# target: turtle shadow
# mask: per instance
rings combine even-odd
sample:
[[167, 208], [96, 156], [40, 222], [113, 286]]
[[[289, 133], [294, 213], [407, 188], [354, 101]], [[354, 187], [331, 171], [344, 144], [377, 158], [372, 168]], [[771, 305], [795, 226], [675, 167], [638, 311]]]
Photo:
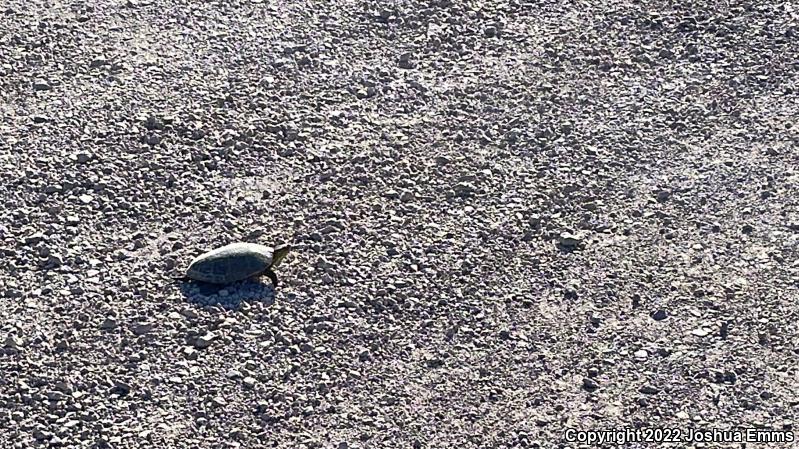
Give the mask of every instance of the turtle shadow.
[[192, 281], [181, 282], [180, 289], [181, 293], [189, 303], [202, 307], [220, 307], [227, 310], [239, 310], [244, 303], [258, 302], [267, 305], [272, 305], [275, 301], [275, 290], [271, 283], [265, 283], [258, 280], [245, 280], [223, 285]]

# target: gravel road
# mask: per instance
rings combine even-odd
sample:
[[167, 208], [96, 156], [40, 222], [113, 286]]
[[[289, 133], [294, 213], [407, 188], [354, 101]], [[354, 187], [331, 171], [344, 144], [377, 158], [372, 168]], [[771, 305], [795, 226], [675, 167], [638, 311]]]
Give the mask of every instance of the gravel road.
[[[0, 14], [0, 449], [23, 448], [570, 448], [602, 446], [568, 442], [564, 431], [639, 428], [758, 428], [795, 432], [799, 399], [799, 6], [795, 2], [543, 1], [365, 1], [3, 0]], [[297, 246], [277, 270], [282, 284], [274, 290], [268, 279], [242, 282], [222, 289], [172, 282], [199, 253], [235, 241]], [[745, 447], [711, 441], [702, 445], [634, 444], [626, 447]]]

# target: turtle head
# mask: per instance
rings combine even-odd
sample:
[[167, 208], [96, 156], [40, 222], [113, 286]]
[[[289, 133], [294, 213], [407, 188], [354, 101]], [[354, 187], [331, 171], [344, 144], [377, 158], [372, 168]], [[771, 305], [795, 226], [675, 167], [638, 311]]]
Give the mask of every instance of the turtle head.
[[274, 268], [278, 266], [291, 250], [293, 246], [290, 244], [283, 244], [275, 247], [273, 250], [272, 264], [271, 264], [270, 268]]

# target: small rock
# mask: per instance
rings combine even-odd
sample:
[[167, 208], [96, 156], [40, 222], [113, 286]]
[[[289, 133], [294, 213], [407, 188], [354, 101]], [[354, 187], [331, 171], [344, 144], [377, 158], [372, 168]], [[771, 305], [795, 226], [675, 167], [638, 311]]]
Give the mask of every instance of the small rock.
[[754, 229], [751, 225], [747, 224], [742, 227], [742, 233], [747, 235], [752, 233]]
[[159, 135], [155, 134], [149, 134], [146, 138], [146, 143], [151, 146], [155, 146], [160, 144], [161, 142], [161, 138]]
[[92, 202], [93, 198], [91, 195], [86, 194], [78, 196], [79, 201], [84, 204], [89, 204]]
[[23, 344], [23, 341], [18, 337], [13, 335], [9, 335], [5, 340], [3, 345], [7, 348], [12, 349], [20, 349]]
[[411, 202], [415, 199], [415, 195], [411, 192], [406, 190], [401, 193], [399, 198], [402, 202], [406, 203]]
[[50, 440], [53, 435], [52, 433], [38, 429], [34, 429], [33, 434], [34, 438], [39, 441]]
[[410, 53], [404, 53], [400, 56], [399, 63], [399, 67], [405, 69], [410, 69], [414, 68], [416, 64], [412, 61], [412, 54]]
[[200, 316], [199, 315], [195, 310], [186, 308], [186, 309], [181, 310], [180, 313], [182, 315], [188, 319], [196, 319]]
[[107, 65], [108, 64], [108, 60], [104, 58], [100, 57], [93, 59], [90, 63], [90, 68], [96, 68]]
[[75, 154], [75, 160], [80, 164], [82, 164], [87, 162], [92, 159], [92, 155], [88, 153], [84, 152], [82, 152]]
[[377, 91], [376, 90], [375, 88], [370, 86], [370, 87], [365, 88], [361, 88], [356, 91], [356, 94], [357, 98], [362, 99], [369, 98], [375, 95]]
[[662, 203], [666, 201], [670, 198], [671, 194], [672, 193], [666, 190], [661, 190], [657, 193], [656, 200], [661, 203]]
[[211, 330], [204, 335], [200, 337], [196, 340], [195, 347], [200, 349], [204, 349], [209, 347], [216, 338], [216, 336]]
[[101, 323], [100, 328], [106, 330], [115, 329], [118, 324], [118, 323], [115, 318], [111, 317], [108, 317]]
[[164, 261], [164, 266], [166, 270], [172, 270], [177, 264], [177, 262], [175, 258], [171, 257], [167, 257]]
[[582, 240], [577, 235], [569, 233], [561, 233], [559, 237], [559, 241], [558, 242], [560, 246], [571, 249], [575, 248], [582, 244]]
[[721, 325], [719, 334], [722, 339], [726, 339], [729, 335], [729, 321], [724, 321]]
[[666, 311], [662, 309], [658, 310], [652, 314], [652, 318], [656, 321], [660, 321], [665, 320], [668, 316]]
[[164, 129], [165, 124], [163, 119], [155, 115], [150, 114], [146, 119], [144, 124], [145, 128], [151, 131], [156, 130], [160, 130]]
[[184, 347], [183, 349], [183, 353], [186, 359], [189, 360], [196, 360], [198, 357], [198, 353], [195, 348], [189, 347]]
[[119, 381], [115, 381], [114, 385], [109, 392], [111, 394], [115, 394], [119, 396], [125, 396], [129, 394], [131, 390], [131, 386], [125, 382]]
[[647, 359], [649, 355], [647, 351], [642, 349], [635, 352], [634, 355], [635, 358], [642, 361], [643, 360]]
[[63, 263], [63, 259], [60, 255], [56, 254], [51, 254], [49, 258], [48, 259], [47, 264], [50, 265], [57, 267], [62, 265]]
[[388, 9], [382, 8], [381, 8], [377, 14], [378, 18], [382, 20], [383, 21], [387, 21], [391, 18], [392, 14], [392, 11]]
[[698, 328], [691, 331], [691, 334], [700, 337], [704, 337], [710, 334], [709, 330], [705, 328]]
[[646, 384], [639, 389], [639, 393], [640, 392], [644, 394], [648, 394], [651, 395], [659, 393], [659, 389], [652, 385], [648, 384]]
[[595, 391], [596, 390], [600, 387], [599, 383], [595, 380], [589, 377], [585, 377], [584, 379], [583, 377], [583, 382], [582, 386], [584, 390], [591, 392]]
[[52, 88], [48, 82], [46, 80], [42, 79], [38, 79], [33, 82], [33, 89], [36, 91], [42, 91], [51, 90]]
[[58, 402], [63, 400], [67, 397], [66, 396], [63, 392], [57, 391], [50, 391], [46, 393], [48, 400], [54, 401]]
[[247, 388], [251, 389], [255, 387], [257, 383], [257, 381], [254, 377], [246, 376], [242, 381], [243, 385]]
[[44, 240], [45, 236], [42, 232], [37, 232], [33, 234], [25, 237], [24, 241], [26, 245], [33, 245], [40, 242]]
[[144, 335], [151, 332], [154, 328], [154, 327], [153, 323], [140, 323], [133, 327], [132, 331], [133, 331], [134, 335], [139, 336]]
[[476, 188], [472, 185], [466, 182], [460, 182], [454, 186], [453, 190], [456, 197], [463, 198], [467, 198], [471, 196], [476, 192]]

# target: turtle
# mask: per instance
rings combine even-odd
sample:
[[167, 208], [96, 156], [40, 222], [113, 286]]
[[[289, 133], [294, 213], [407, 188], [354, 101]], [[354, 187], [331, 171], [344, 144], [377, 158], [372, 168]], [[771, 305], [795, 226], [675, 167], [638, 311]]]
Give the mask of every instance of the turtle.
[[227, 284], [264, 274], [270, 278], [274, 287], [278, 287], [278, 278], [272, 269], [279, 265], [292, 248], [290, 244], [279, 245], [274, 248], [254, 243], [233, 243], [228, 245], [209, 251], [195, 258], [189, 265], [184, 276], [174, 277], [175, 281], [187, 281], [192, 280], [214, 284]]

